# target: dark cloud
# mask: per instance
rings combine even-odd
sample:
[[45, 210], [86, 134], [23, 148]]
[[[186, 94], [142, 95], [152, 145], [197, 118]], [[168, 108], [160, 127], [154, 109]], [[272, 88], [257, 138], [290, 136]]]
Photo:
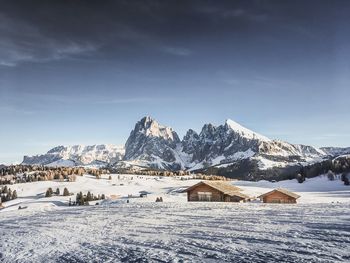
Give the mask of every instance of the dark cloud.
[[[301, 34], [306, 34], [309, 27], [321, 25], [327, 22], [329, 27], [329, 21], [320, 19], [319, 14], [332, 19], [339, 11], [331, 1], [307, 1], [303, 2], [287, 1], [136, 1], [82, 1], [74, 0], [31, 1], [11, 0], [13, 1], [0, 1], [0, 65], [13, 66], [23, 61], [42, 62], [70, 57], [85, 55], [90, 52], [99, 52], [104, 56], [127, 54], [153, 50], [177, 56], [188, 56], [195, 52], [192, 46], [205, 45], [201, 41], [215, 42], [225, 39], [229, 42], [236, 37], [254, 39], [254, 35], [262, 33], [270, 35], [282, 24], [287, 31], [294, 31]], [[335, 1], [340, 5], [347, 5], [345, 1]]]

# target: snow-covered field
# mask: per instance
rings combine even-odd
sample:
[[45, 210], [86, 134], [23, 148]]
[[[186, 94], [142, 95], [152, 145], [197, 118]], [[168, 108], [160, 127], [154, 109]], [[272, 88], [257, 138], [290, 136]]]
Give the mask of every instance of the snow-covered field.
[[[87, 175], [77, 178], [77, 182], [40, 182], [12, 185], [10, 187], [17, 190], [19, 198], [6, 203], [6, 208], [0, 211], [0, 262], [188, 262], [350, 262], [350, 187], [344, 186], [340, 180], [328, 181], [326, 177], [317, 177], [300, 184], [294, 180], [272, 183], [264, 181], [256, 182], [234, 181], [232, 183], [242, 188], [243, 192], [251, 196], [256, 196], [277, 187], [284, 187], [298, 193], [301, 197], [297, 205], [263, 204], [258, 202], [246, 203], [186, 203], [186, 194], [180, 191], [186, 187], [195, 184], [199, 180], [181, 180], [177, 178], [122, 175], [112, 175], [112, 180], [108, 180], [106, 175], [99, 179]], [[48, 198], [43, 197], [47, 187], [60, 188], [61, 194], [66, 186], [73, 193], [90, 191], [96, 194], [114, 195], [113, 200], [108, 200], [97, 206], [93, 205], [86, 207], [66, 207], [69, 197], [55, 196]], [[130, 203], [125, 203], [128, 195], [139, 195], [140, 190], [151, 193], [145, 198], [130, 198]], [[156, 197], [162, 197], [165, 203], [154, 203]], [[23, 210], [18, 210], [19, 205], [29, 207]]]

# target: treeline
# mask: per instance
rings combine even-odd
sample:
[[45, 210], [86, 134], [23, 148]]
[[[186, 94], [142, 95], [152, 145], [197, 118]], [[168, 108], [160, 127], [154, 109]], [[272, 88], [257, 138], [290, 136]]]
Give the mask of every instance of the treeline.
[[114, 170], [110, 172], [116, 173], [129, 174], [139, 175], [158, 176], [174, 177], [175, 176], [184, 176], [181, 180], [191, 179], [212, 180], [230, 180], [230, 178], [224, 176], [209, 174], [196, 173], [192, 173], [189, 171], [182, 171], [184, 170], [176, 171], [152, 170], [132, 170], [122, 169], [124, 170], [117, 169], [119, 170]]
[[3, 202], [4, 202], [12, 200], [17, 198], [17, 191], [15, 190], [12, 191], [11, 189], [6, 186], [3, 187], [0, 187], [0, 207]]
[[87, 194], [82, 195], [84, 194], [81, 192], [77, 193], [76, 197], [76, 201], [75, 202], [71, 202], [71, 200], [69, 200], [69, 206], [76, 205], [89, 205], [90, 200], [91, 201], [104, 200], [105, 198], [105, 194], [101, 194], [95, 195], [89, 191], [88, 190]]
[[140, 175], [159, 176], [182, 176], [189, 175], [192, 173], [189, 171], [182, 171], [184, 170], [176, 171], [157, 170], [148, 170], [144, 169], [142, 170], [124, 169], [110, 169], [110, 172], [113, 173], [131, 174]]
[[206, 180], [221, 181], [225, 181], [232, 180], [229, 178], [224, 176], [214, 175], [199, 174], [201, 173], [197, 174], [193, 174], [192, 176], [188, 177], [181, 177], [181, 180], [195, 179], [202, 180]]
[[[52, 195], [54, 195], [59, 196], [60, 194], [60, 190], [58, 187], [55, 192], [53, 191], [51, 187], [49, 188], [48, 188], [45, 194], [45, 197], [52, 197]], [[63, 191], [63, 196], [67, 196], [71, 195], [67, 188], [65, 187]]]
[[341, 179], [345, 185], [349, 185], [350, 175], [350, 157], [345, 156], [343, 157], [338, 157], [332, 160], [329, 160], [317, 163], [303, 167], [301, 167], [299, 173], [295, 177], [298, 181], [300, 183], [304, 182], [306, 178], [312, 178], [323, 174], [327, 174], [328, 179], [332, 181], [335, 180], [335, 174], [341, 174]]
[[[104, 200], [106, 198], [105, 195], [106, 194], [101, 194], [95, 195], [89, 191], [88, 190], [87, 194], [83, 194], [80, 190], [80, 192], [76, 194], [76, 199], [73, 203], [71, 199], [70, 198], [68, 204], [69, 206], [82, 205], [88, 205], [90, 201]], [[45, 194], [45, 197], [59, 196], [60, 194], [60, 190], [58, 187], [54, 192], [51, 187], [49, 188], [48, 188]], [[72, 193], [70, 193], [68, 189], [65, 187], [63, 191], [63, 196], [69, 196], [74, 194]]]
[[109, 170], [99, 169], [88, 169], [81, 167], [50, 167], [42, 166], [20, 165], [14, 165], [0, 168], [0, 185], [10, 184], [31, 182], [42, 181], [49, 181], [53, 180], [66, 181], [72, 182], [76, 180], [76, 176], [81, 176], [84, 174], [90, 174], [98, 178], [105, 173], [109, 173]]

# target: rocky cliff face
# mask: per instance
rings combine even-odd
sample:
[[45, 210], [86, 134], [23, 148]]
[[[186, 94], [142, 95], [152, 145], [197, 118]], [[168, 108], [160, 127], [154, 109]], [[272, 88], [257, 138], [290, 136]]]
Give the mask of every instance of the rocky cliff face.
[[277, 166], [286, 166], [292, 163], [305, 162], [310, 162], [326, 155], [322, 150], [309, 146], [299, 145], [295, 145], [280, 141], [275, 141], [250, 130], [231, 120], [227, 120], [223, 125], [215, 126], [211, 124], [205, 124], [199, 134], [190, 128], [181, 142], [176, 133], [169, 127], [162, 126], [156, 121], [149, 117], [145, 117], [135, 125], [126, 144], [126, 150], [124, 161], [129, 161], [129, 164], [164, 169], [188, 169], [192, 170], [201, 169], [212, 166], [225, 165], [231, 164], [240, 160], [249, 158], [254, 159], [258, 162], [261, 169]]
[[198, 163], [204, 162], [208, 165], [217, 164], [222, 161], [228, 161], [237, 159], [239, 155], [249, 156], [258, 151], [258, 146], [260, 141], [267, 141], [268, 139], [264, 137], [245, 129], [229, 119], [224, 125], [217, 126], [217, 127], [211, 124], [205, 124], [202, 129], [199, 135], [195, 134], [191, 129], [187, 134], [182, 142], [182, 150], [186, 153], [192, 156], [192, 163]]
[[161, 125], [156, 121], [150, 117], [145, 117], [136, 123], [135, 127], [131, 132], [129, 137], [125, 145], [125, 152], [124, 161], [129, 161], [138, 162], [140, 166], [149, 166], [154, 168], [167, 169], [181, 169], [181, 161], [179, 163], [176, 148], [181, 142], [176, 132], [174, 132], [171, 128]]

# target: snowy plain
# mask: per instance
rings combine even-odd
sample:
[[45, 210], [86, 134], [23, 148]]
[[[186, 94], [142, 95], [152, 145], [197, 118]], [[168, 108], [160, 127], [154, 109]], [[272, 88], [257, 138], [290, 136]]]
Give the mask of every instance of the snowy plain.
[[[134, 175], [112, 175], [112, 180], [108, 180], [108, 174], [99, 179], [85, 174], [74, 182], [57, 182], [49, 181], [10, 185], [11, 189], [16, 189], [20, 198], [6, 203], [6, 208], [0, 211], [0, 262], [189, 262], [350, 262], [350, 187], [344, 186], [340, 180], [330, 181], [325, 177], [317, 177], [300, 184], [295, 180], [283, 181], [274, 183], [265, 181], [256, 182], [238, 181], [230, 182], [242, 189], [244, 193], [254, 197], [278, 187], [283, 187], [298, 193], [301, 197], [297, 205], [263, 204], [258, 202], [244, 203], [187, 203], [185, 194], [180, 191], [200, 180], [183, 180], [173, 177], [157, 177]], [[44, 193], [48, 187], [59, 188], [62, 194], [64, 186], [74, 193], [91, 191], [95, 194], [105, 194], [114, 198], [95, 205], [84, 207], [66, 207], [69, 198], [75, 199], [75, 195], [70, 197], [56, 196], [45, 198]], [[129, 203], [126, 202], [128, 195], [138, 196], [140, 191], [146, 191], [150, 193], [146, 198], [129, 198]], [[163, 197], [164, 203], [155, 203], [155, 197]], [[19, 205], [29, 207], [18, 211]]]

